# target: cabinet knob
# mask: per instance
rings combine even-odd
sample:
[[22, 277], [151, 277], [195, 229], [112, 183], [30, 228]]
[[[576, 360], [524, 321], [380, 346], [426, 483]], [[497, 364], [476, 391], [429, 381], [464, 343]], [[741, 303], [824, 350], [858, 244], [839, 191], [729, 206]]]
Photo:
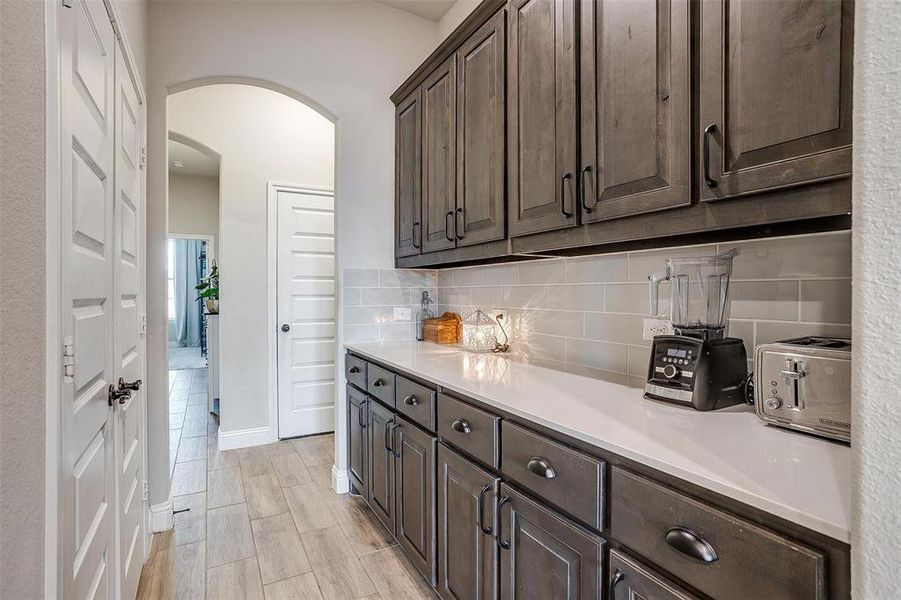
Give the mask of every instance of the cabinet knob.
[[460, 419], [456, 419], [451, 425], [452, 429], [453, 429], [459, 433], [468, 434], [472, 431], [470, 426], [466, 420]]
[[668, 529], [664, 537], [667, 544], [677, 551], [691, 558], [708, 563], [717, 561], [718, 557], [712, 545], [699, 534], [689, 529], [679, 526]]
[[419, 403], [418, 399], [413, 395], [407, 395], [403, 400], [404, 404], [405, 404], [409, 406], [417, 406]]
[[360, 372], [359, 368], [356, 366], [351, 366], [349, 369], [349, 373], [351, 374], [355, 374]]
[[384, 385], [384, 382], [380, 378], [378, 379], [373, 380], [372, 385], [375, 387], [380, 387]]
[[556, 477], [556, 472], [547, 460], [541, 457], [532, 457], [527, 464], [527, 469], [531, 472], [547, 479], [552, 479]]

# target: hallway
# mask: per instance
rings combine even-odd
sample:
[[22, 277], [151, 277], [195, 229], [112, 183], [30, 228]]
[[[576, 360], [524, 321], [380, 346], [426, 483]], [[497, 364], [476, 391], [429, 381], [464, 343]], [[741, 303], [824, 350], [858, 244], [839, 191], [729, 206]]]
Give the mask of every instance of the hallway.
[[219, 451], [217, 447], [217, 421], [206, 412], [206, 369], [170, 371], [170, 459], [173, 470], [172, 491], [175, 511], [191, 509], [175, 514], [175, 529], [154, 536], [151, 555], [142, 571], [138, 599], [286, 599], [431, 598], [435, 596], [360, 498], [337, 494], [331, 489], [331, 467], [335, 459], [333, 434], [297, 439], [239, 450]]

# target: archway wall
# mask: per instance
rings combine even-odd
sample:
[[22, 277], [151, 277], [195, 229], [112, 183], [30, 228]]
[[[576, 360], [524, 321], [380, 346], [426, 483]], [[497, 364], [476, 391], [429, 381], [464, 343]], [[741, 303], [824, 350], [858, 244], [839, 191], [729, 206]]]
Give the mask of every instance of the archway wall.
[[[336, 124], [336, 192], [338, 235], [338, 294], [343, 268], [390, 268], [393, 264], [393, 178], [394, 110], [388, 96], [436, 46], [439, 32], [435, 24], [373, 2], [308, 2], [291, 3], [229, 2], [151, 2], [148, 102], [148, 173], [147, 246], [148, 378], [151, 505], [162, 505], [169, 496], [168, 429], [166, 402], [165, 294], [161, 283], [165, 277], [167, 96], [201, 83], [254, 83], [299, 98]], [[347, 466], [342, 444], [335, 462], [340, 476]], [[343, 412], [339, 410], [336, 428], [339, 439], [345, 432]], [[263, 412], [267, 389], [261, 386], [251, 392], [260, 398]], [[343, 389], [339, 386], [339, 407], [344, 403]], [[268, 413], [262, 413], [261, 421], [268, 421]]]

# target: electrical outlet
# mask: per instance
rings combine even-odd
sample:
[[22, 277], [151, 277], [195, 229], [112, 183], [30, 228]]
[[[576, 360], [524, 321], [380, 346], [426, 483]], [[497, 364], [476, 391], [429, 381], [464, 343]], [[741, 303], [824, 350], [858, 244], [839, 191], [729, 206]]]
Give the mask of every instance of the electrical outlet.
[[650, 342], [655, 336], [662, 335], [673, 335], [673, 328], [671, 322], [665, 319], [644, 318], [643, 321], [643, 339]]
[[412, 309], [409, 307], [393, 307], [393, 321], [410, 321], [412, 318]]

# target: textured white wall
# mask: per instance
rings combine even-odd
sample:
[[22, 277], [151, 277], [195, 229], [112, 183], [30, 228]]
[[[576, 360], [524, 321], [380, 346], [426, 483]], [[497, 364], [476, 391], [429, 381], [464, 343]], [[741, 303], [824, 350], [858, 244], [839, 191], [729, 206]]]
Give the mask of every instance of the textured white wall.
[[193, 235], [209, 235], [214, 237], [214, 251], [218, 259], [219, 245], [218, 237], [219, 229], [219, 178], [210, 176], [169, 174], [169, 208], [168, 229], [170, 234]]
[[898, 216], [901, 193], [901, 5], [897, 0], [869, 0], [855, 4], [854, 118], [853, 249], [853, 342], [854, 346], [853, 383], [854, 412], [853, 422], [855, 485], [853, 500], [852, 560], [852, 590], [855, 598], [901, 598], [901, 510], [897, 507], [901, 491], [901, 383], [898, 373], [901, 360], [901, 221]]
[[481, 0], [457, 0], [440, 20], [438, 24], [439, 41], [443, 41], [481, 2]]
[[[163, 502], [169, 493], [168, 458], [168, 423], [166, 411], [166, 324], [164, 235], [166, 223], [165, 195], [167, 118], [165, 110], [167, 93], [188, 82], [212, 78], [255, 78], [304, 96], [336, 118], [337, 133], [336, 182], [339, 262], [347, 260], [364, 267], [392, 267], [394, 110], [388, 96], [436, 46], [437, 24], [373, 2], [323, 0], [300, 2], [151, 2], [149, 67], [148, 226], [148, 378], [151, 472], [151, 503]], [[340, 440], [345, 429], [344, 411], [338, 411], [336, 426]], [[345, 469], [346, 459], [343, 444], [338, 444], [338, 470]], [[339, 386], [339, 406], [343, 406], [344, 390]], [[221, 219], [222, 231], [228, 225]]]

